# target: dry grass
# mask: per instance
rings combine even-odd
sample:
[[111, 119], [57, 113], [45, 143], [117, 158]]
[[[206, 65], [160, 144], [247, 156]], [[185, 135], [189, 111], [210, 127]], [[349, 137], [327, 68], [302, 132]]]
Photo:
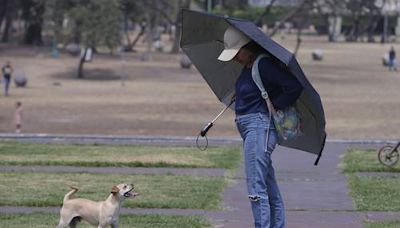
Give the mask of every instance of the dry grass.
[[[10, 59], [19, 71], [25, 71], [29, 79], [28, 88], [21, 89], [11, 88], [11, 97], [0, 97], [0, 132], [12, 132], [14, 128], [13, 123], [13, 114], [15, 102], [19, 99], [23, 103], [25, 114], [23, 131], [29, 133], [97, 134], [138, 135], [169, 135], [192, 136], [196, 135], [205, 122], [209, 122], [222, 107], [199, 74], [195, 69], [183, 70], [179, 67], [179, 56], [166, 54], [153, 54], [153, 61], [145, 62], [140, 60], [140, 52], [126, 55], [125, 71], [118, 56], [95, 56], [94, 62], [86, 64], [85, 68], [88, 78], [83, 80], [74, 79], [78, 60], [63, 53], [58, 60], [52, 59], [49, 52], [25, 48], [14, 48], [2, 46], [0, 54], [0, 64]], [[328, 43], [325, 37], [306, 37], [301, 47], [298, 59], [309, 79], [321, 95], [326, 112], [328, 137], [361, 139], [368, 138], [398, 138], [400, 125], [400, 100], [398, 96], [400, 85], [400, 73], [389, 72], [381, 63], [381, 56], [390, 49], [390, 45], [359, 43]], [[210, 136], [237, 136], [233, 120], [234, 115], [232, 111], [223, 117], [210, 132]], [[324, 50], [324, 62], [311, 61], [311, 52], [317, 48]], [[293, 49], [294, 43], [292, 38], [281, 40], [277, 41], [289, 49]], [[128, 75], [125, 86], [121, 86], [120, 75], [127, 71]], [[62, 86], [54, 86], [53, 82], [59, 82]], [[400, 45], [395, 44], [395, 48], [400, 52]]]

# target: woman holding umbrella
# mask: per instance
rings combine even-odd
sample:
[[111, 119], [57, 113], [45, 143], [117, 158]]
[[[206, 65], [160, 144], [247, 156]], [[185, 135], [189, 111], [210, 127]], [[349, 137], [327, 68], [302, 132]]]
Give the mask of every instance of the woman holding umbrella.
[[[266, 51], [240, 31], [230, 25], [224, 33], [224, 49], [217, 59], [221, 61], [235, 61], [244, 66], [239, 77], [236, 82], [235, 93], [236, 93], [235, 110], [236, 116], [235, 121], [239, 132], [243, 140], [243, 146], [245, 162], [245, 166], [248, 194], [251, 204], [255, 225], [256, 228], [279, 227], [285, 227], [285, 222], [284, 207], [282, 198], [276, 180], [272, 164], [271, 155], [278, 141], [278, 136], [275, 127], [268, 110], [267, 105], [252, 77], [251, 71], [253, 63], [260, 54], [267, 54]], [[272, 58], [266, 57], [259, 61], [259, 70], [261, 79], [275, 108], [279, 110], [283, 109], [295, 103], [302, 91], [302, 87], [296, 78], [284, 71]]]

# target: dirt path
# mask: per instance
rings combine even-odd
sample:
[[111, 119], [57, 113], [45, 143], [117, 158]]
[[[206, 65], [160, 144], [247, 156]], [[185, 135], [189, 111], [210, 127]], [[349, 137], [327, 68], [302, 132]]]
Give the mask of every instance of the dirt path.
[[[77, 59], [63, 53], [59, 59], [53, 59], [47, 50], [1, 46], [0, 63], [9, 59], [15, 64], [16, 72], [25, 72], [29, 80], [28, 87], [23, 89], [12, 87], [10, 97], [4, 97], [0, 92], [0, 132], [14, 132], [13, 115], [16, 101], [22, 101], [24, 109], [23, 133], [65, 134], [96, 134], [133, 135], [196, 136], [201, 128], [217, 114], [222, 107], [195, 68], [184, 70], [179, 68], [179, 56], [154, 52], [152, 61], [144, 62], [140, 60], [141, 52], [126, 54], [126, 62], [123, 66], [118, 55], [112, 56], [105, 54], [96, 56], [93, 62], [85, 64], [86, 78], [79, 80], [75, 78]], [[387, 45], [363, 43], [328, 43], [325, 37], [304, 37], [298, 59], [304, 71], [321, 96], [325, 109], [328, 137], [332, 139], [395, 139], [399, 138], [400, 118], [400, 100], [397, 95], [400, 85], [400, 73], [388, 71], [382, 64], [382, 57], [392, 44]], [[229, 112], [219, 120], [210, 132], [210, 136], [238, 136], [233, 121], [233, 112]], [[323, 50], [324, 61], [312, 61], [311, 52], [317, 48]], [[290, 50], [294, 47], [294, 39], [290, 36], [283, 40], [276, 40]], [[396, 49], [400, 50], [400, 44], [394, 44]], [[121, 75], [124, 76], [124, 87], [121, 82]], [[122, 72], [127, 72], [126, 79]]]

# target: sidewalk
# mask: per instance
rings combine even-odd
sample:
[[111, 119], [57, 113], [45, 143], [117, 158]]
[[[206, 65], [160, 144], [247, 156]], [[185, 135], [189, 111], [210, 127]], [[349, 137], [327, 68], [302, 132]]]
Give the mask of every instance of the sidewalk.
[[[327, 143], [325, 150], [318, 166], [313, 165], [316, 156], [306, 153], [280, 147], [275, 150], [273, 156], [274, 165], [281, 190], [285, 202], [287, 223], [287, 228], [302, 228], [319, 227], [330, 228], [339, 227], [344, 228], [349, 227], [353, 228], [362, 227], [362, 218], [360, 213], [354, 211], [351, 198], [347, 195], [346, 178], [340, 171], [337, 166], [339, 162], [341, 154], [346, 151], [347, 145], [336, 143]], [[250, 205], [247, 197], [245, 181], [243, 174], [240, 174], [237, 184], [226, 190], [224, 194], [224, 207], [228, 211], [214, 214], [210, 216], [216, 221], [218, 227], [235, 227], [239, 228], [248, 227], [252, 227], [252, 218]]]

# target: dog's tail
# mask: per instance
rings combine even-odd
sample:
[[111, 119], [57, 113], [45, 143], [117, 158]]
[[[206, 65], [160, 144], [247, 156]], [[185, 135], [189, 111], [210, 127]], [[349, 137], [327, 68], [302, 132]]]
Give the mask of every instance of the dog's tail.
[[66, 200], [70, 200], [74, 193], [75, 194], [78, 190], [78, 188], [73, 186], [70, 186], [70, 187], [72, 190], [65, 195], [64, 198], [63, 202], [68, 201]]

